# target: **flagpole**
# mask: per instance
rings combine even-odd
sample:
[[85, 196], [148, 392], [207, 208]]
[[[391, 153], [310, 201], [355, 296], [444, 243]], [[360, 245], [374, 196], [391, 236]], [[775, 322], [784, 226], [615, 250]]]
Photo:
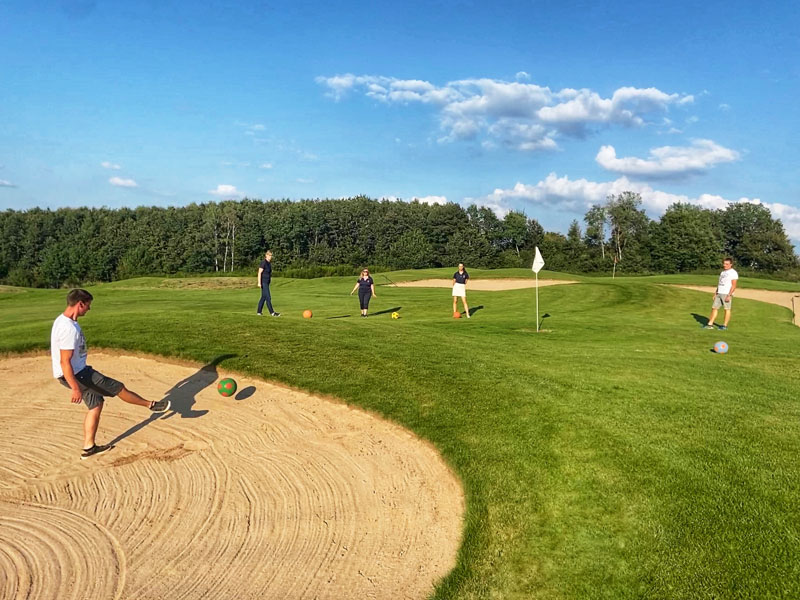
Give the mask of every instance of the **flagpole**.
[[538, 283], [538, 273], [537, 271], [535, 275], [536, 277], [536, 328], [537, 334], [539, 331], [539, 306]]
[[544, 260], [537, 246], [535, 248], [535, 255], [534, 260], [532, 266], [532, 270], [534, 271], [536, 279], [536, 332], [539, 333], [539, 305], [538, 282], [538, 273], [544, 265]]

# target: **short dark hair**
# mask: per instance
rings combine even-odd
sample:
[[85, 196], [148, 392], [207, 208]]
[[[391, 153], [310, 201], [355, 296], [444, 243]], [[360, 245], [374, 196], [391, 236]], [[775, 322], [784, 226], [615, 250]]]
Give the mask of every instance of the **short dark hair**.
[[731, 257], [725, 257], [723, 260], [723, 262], [730, 262], [732, 265], [734, 261], [733, 260]]
[[67, 296], [67, 306], [75, 306], [78, 302], [89, 303], [93, 300], [93, 296], [85, 289], [76, 288], [70, 291]]

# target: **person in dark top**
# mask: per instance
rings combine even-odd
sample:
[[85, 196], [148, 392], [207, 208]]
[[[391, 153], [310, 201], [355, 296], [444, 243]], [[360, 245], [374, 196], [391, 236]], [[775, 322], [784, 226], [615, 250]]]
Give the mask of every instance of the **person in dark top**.
[[368, 306], [371, 297], [376, 297], [373, 278], [369, 275], [369, 269], [363, 269], [359, 278], [350, 294], [351, 296], [357, 289], [359, 298], [362, 317], [367, 317]]
[[470, 277], [468, 273], [465, 269], [463, 263], [459, 263], [458, 269], [453, 276], [453, 288], [452, 292], [453, 300], [453, 313], [457, 313], [457, 301], [460, 296], [462, 302], [467, 318], [470, 318], [469, 308], [466, 299], [466, 284]]
[[258, 304], [257, 311], [257, 316], [262, 316], [262, 310], [265, 302], [271, 316], [276, 317], [280, 316], [280, 313], [275, 312], [272, 305], [269, 287], [271, 280], [272, 267], [271, 262], [272, 258], [272, 254], [271, 250], [267, 250], [265, 254], [265, 258], [261, 263], [258, 272], [258, 284], [261, 289], [261, 297]]

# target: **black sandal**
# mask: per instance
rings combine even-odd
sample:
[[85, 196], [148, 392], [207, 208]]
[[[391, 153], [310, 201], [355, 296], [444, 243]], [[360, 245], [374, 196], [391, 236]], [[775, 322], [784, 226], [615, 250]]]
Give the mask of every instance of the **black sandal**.
[[98, 445], [94, 444], [91, 448], [84, 449], [81, 455], [81, 460], [84, 460], [93, 456], [104, 452], [112, 449], [115, 446], [111, 444], [102, 445]]

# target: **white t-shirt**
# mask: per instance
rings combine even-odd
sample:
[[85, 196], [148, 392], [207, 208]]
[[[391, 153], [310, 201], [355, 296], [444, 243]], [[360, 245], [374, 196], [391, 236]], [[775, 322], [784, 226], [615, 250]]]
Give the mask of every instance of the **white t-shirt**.
[[723, 270], [720, 274], [717, 290], [717, 294], [726, 295], [730, 293], [733, 281], [739, 279], [738, 274], [735, 269], [732, 268], [727, 270]]
[[59, 361], [61, 361], [60, 350], [74, 350], [70, 363], [75, 374], [81, 371], [86, 365], [88, 351], [85, 338], [79, 324], [62, 313], [55, 319], [51, 332], [51, 351], [53, 374], [56, 379], [64, 375]]

